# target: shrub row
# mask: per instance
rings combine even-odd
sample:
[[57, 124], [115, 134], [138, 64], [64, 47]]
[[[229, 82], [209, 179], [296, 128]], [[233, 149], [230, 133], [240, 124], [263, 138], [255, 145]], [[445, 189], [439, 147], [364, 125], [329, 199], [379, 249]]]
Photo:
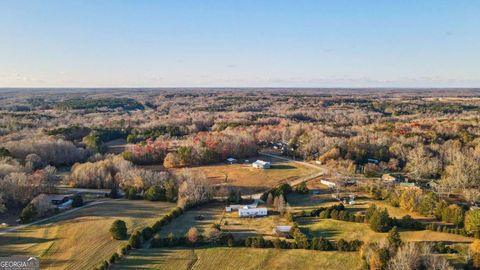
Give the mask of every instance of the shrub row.
[[448, 233], [460, 235], [468, 237], [473, 237], [479, 239], [480, 239], [480, 231], [476, 231], [475, 233], [471, 234], [468, 233], [465, 229], [466, 228], [454, 228], [450, 227], [447, 225], [437, 224], [431, 223], [427, 225], [426, 225], [425, 229], [438, 232]]
[[131, 234], [128, 243], [124, 246], [118, 251], [112, 254], [110, 258], [104, 261], [98, 265], [95, 269], [100, 270], [108, 269], [108, 267], [115, 263], [118, 259], [127, 254], [133, 249], [141, 248], [142, 244], [147, 241], [151, 239], [154, 234], [159, 232], [162, 227], [169, 223], [175, 218], [183, 214], [183, 209], [179, 207], [174, 207], [169, 213], [162, 217], [158, 220], [150, 227], [146, 227], [140, 230], [137, 230]]
[[[295, 241], [288, 241], [277, 238], [272, 240], [268, 240], [261, 236], [256, 236], [235, 240], [231, 233], [222, 233], [218, 241], [212, 242], [208, 242], [203, 239], [198, 241], [195, 245], [206, 245], [206, 244], [218, 246], [239, 247], [262, 248], [293, 249], [307, 249], [325, 251], [331, 251], [335, 250], [342, 251], [358, 251], [364, 242], [357, 240], [347, 241], [343, 239], [338, 240], [336, 243], [330, 241], [323, 237], [310, 239], [306, 239], [306, 245], [302, 244], [300, 245]], [[157, 233], [151, 243], [151, 248], [168, 247], [174, 247], [178, 246], [185, 247], [190, 247], [192, 245], [185, 236], [177, 237], [172, 236], [161, 238]]]

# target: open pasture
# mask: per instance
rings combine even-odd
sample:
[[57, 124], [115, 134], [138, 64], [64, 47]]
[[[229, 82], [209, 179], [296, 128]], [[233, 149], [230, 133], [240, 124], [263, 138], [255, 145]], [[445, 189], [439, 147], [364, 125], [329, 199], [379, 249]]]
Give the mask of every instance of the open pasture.
[[52, 219], [46, 222], [26, 227], [13, 232], [0, 235], [0, 256], [9, 256], [13, 255], [26, 256], [36, 256], [40, 257], [43, 269], [89, 269], [95, 266], [101, 261], [109, 257], [113, 252], [117, 250], [123, 241], [111, 239], [109, 229], [114, 220], [121, 219], [125, 221], [130, 232], [134, 229], [149, 225], [171, 209], [175, 204], [160, 202], [134, 201], [120, 200], [109, 200], [102, 203], [84, 208], [67, 215]]
[[361, 261], [359, 253], [355, 252], [323, 252], [308, 250], [290, 250], [268, 249], [240, 248], [227, 248], [215, 247], [213, 248], [183, 249], [147, 249], [135, 251], [115, 265], [114, 269], [194, 269], [198, 270], [217, 269], [232, 270], [243, 269], [247, 270], [260, 269], [346, 269], [350, 270], [360, 269]]

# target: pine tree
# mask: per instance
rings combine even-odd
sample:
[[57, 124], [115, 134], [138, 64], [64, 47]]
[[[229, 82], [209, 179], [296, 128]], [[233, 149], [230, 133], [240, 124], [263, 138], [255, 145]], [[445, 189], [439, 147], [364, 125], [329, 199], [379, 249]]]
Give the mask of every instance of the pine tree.
[[389, 236], [388, 234], [387, 239], [389, 243], [392, 247], [398, 248], [402, 245], [402, 241], [399, 233], [396, 226], [389, 231]]

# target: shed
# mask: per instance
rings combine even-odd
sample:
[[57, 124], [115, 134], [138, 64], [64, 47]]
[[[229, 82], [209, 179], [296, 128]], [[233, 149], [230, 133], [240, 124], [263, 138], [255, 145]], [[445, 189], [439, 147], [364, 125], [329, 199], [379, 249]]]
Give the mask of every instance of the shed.
[[273, 229], [273, 233], [279, 235], [288, 236], [292, 227], [293, 226], [285, 225], [279, 225], [281, 226], [277, 226]]

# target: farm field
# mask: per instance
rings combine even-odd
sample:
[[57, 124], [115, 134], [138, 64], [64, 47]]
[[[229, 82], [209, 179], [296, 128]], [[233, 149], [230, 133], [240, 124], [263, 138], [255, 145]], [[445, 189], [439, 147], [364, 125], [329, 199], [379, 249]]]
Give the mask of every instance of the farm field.
[[242, 237], [261, 235], [268, 239], [272, 234], [272, 230], [275, 226], [282, 225], [292, 225], [292, 222], [287, 221], [286, 217], [281, 217], [280, 215], [269, 212], [269, 215], [264, 217], [250, 218], [240, 218], [237, 212], [232, 212], [230, 213], [226, 213], [224, 218], [222, 222], [222, 230], [228, 232], [232, 233], [236, 237]]
[[[279, 184], [287, 180], [291, 180], [310, 175], [316, 172], [315, 168], [294, 162], [286, 161], [262, 156], [249, 159], [250, 163], [245, 164], [221, 164], [206, 166], [202, 166], [189, 168], [190, 171], [194, 173], [203, 173], [206, 175], [213, 185], [221, 186], [222, 185], [237, 187], [246, 193], [256, 193]], [[272, 167], [269, 169], [257, 169], [252, 167], [251, 162], [259, 159], [272, 162]], [[174, 169], [174, 173], [180, 173], [183, 169]]]
[[[317, 180], [309, 182], [309, 187], [311, 190], [309, 194], [289, 194], [287, 198], [293, 210], [297, 211], [306, 210], [311, 210], [320, 207], [326, 207], [340, 203], [337, 200], [332, 198], [332, 193], [325, 185], [316, 185]], [[354, 212], [363, 212], [373, 204], [374, 204], [378, 207], [387, 209], [390, 216], [393, 217], [400, 218], [406, 215], [409, 215], [414, 218], [420, 220], [431, 221], [431, 218], [419, 215], [419, 214], [396, 207], [391, 206], [388, 202], [379, 200], [374, 200], [368, 197], [368, 195], [364, 193], [355, 193], [343, 192], [342, 195], [352, 194], [356, 194], [355, 205], [344, 205], [348, 210]], [[313, 194], [313, 191], [317, 192], [319, 194]]]
[[[172, 233], [176, 235], [184, 235], [191, 227], [195, 227], [202, 233], [213, 224], [220, 223], [220, 221], [224, 212], [224, 204], [218, 203], [214, 203], [206, 205], [186, 211], [180, 216], [175, 219], [169, 224], [162, 228], [160, 235], [165, 238], [168, 234]], [[202, 216], [202, 220], [196, 219], [200, 216]]]
[[148, 225], [175, 206], [171, 203], [139, 201], [113, 200], [92, 206], [84, 208], [67, 215], [40, 224], [34, 225], [12, 232], [0, 236], [0, 256], [20, 255], [41, 257], [42, 269], [88, 269], [93, 267], [116, 251], [122, 241], [112, 240], [109, 233], [109, 228], [114, 220], [121, 219], [125, 221], [130, 232], [135, 228], [139, 228]]
[[196, 249], [144, 249], [135, 251], [115, 265], [114, 269], [196, 269], [200, 270], [215, 269], [235, 270], [240, 269], [332, 269], [358, 269], [361, 264], [360, 256], [358, 252], [324, 252], [308, 250], [290, 250], [268, 249], [238, 248], [200, 248]]
[[[220, 224], [222, 231], [231, 233], [236, 237], [243, 237], [261, 235], [268, 238], [272, 235], [272, 229], [278, 225], [292, 225], [285, 217], [282, 217], [277, 214], [269, 212], [269, 216], [253, 218], [240, 218], [237, 211], [235, 211], [228, 213], [224, 211], [226, 205], [219, 203], [212, 203], [194, 209], [190, 209], [176, 219], [171, 223], [162, 228], [160, 235], [164, 237], [171, 233], [178, 235], [185, 235], [189, 228], [195, 227], [202, 233], [208, 228], [214, 224]], [[200, 216], [202, 216], [202, 221], [195, 218]]]
[[[387, 233], [378, 233], [371, 230], [368, 224], [342, 221], [330, 219], [310, 218], [302, 218], [298, 220], [300, 226], [310, 237], [325, 237], [332, 240], [337, 240], [342, 238], [348, 240], [358, 239], [364, 241], [379, 241], [387, 237]], [[459, 235], [437, 232], [426, 230], [421, 230], [419, 231], [400, 231], [401, 236], [404, 241], [440, 241], [460, 243], [471, 243], [473, 239]]]

